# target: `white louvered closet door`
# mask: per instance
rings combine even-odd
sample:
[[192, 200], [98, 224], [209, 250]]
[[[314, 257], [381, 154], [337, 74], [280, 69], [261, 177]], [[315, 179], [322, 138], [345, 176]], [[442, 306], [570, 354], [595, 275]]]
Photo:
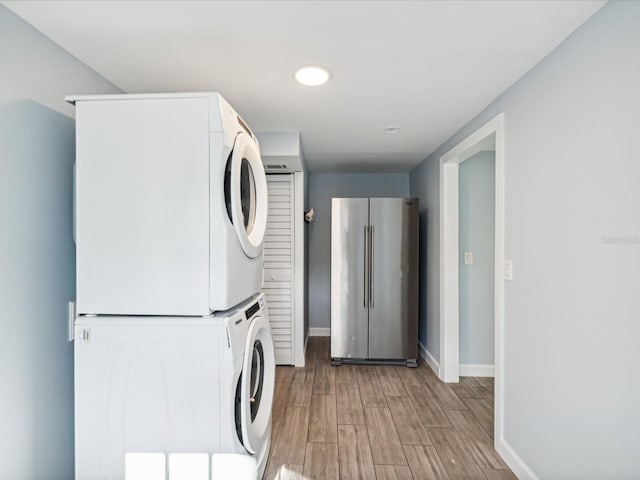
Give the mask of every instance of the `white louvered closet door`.
[[269, 202], [268, 221], [264, 249], [264, 286], [263, 291], [266, 295], [269, 319], [275, 348], [276, 364], [293, 364], [294, 334], [294, 232], [294, 191], [293, 174], [285, 175], [267, 175]]

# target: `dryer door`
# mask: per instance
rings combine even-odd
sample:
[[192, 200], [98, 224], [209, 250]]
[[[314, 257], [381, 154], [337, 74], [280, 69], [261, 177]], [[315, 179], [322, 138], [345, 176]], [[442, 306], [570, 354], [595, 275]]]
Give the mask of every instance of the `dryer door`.
[[268, 207], [268, 195], [266, 177], [258, 147], [252, 138], [245, 133], [239, 133], [236, 137], [230, 161], [229, 189], [226, 191], [227, 203], [230, 207], [231, 220], [243, 250], [248, 257], [255, 258], [261, 253], [266, 230]]
[[275, 357], [273, 343], [268, 320], [260, 316], [256, 316], [250, 323], [245, 350], [242, 374], [241, 407], [241, 420], [242, 442], [249, 453], [254, 454], [260, 450], [270, 432], [271, 415], [275, 382]]

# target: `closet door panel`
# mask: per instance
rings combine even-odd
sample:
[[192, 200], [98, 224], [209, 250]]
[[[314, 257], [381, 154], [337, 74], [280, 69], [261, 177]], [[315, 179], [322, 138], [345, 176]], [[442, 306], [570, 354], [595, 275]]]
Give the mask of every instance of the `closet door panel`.
[[264, 246], [264, 284], [263, 291], [266, 296], [270, 321], [276, 356], [276, 363], [289, 365], [293, 364], [293, 339], [294, 327], [293, 322], [294, 300], [294, 231], [293, 224], [294, 202], [294, 191], [293, 174], [285, 175], [267, 175], [269, 199], [269, 209], [266, 236]]

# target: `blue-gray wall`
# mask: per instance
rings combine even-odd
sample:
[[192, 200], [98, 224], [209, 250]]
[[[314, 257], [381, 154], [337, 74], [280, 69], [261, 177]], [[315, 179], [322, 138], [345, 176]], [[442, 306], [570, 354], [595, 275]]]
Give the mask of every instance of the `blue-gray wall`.
[[[480, 152], [461, 163], [459, 167], [459, 334], [460, 341], [459, 358], [460, 364], [483, 365], [494, 365], [494, 276], [495, 264], [494, 260], [495, 236], [495, 151]], [[471, 251], [473, 255], [473, 263], [465, 266], [463, 255], [465, 251]]]
[[[640, 2], [614, 1], [607, 4], [555, 50], [411, 172], [411, 190], [429, 212], [426, 262], [422, 265], [427, 277], [437, 279], [439, 210], [438, 158], [500, 112], [504, 112], [506, 135], [506, 258], [513, 258], [514, 280], [505, 284], [504, 419], [504, 440], [541, 479], [640, 479], [638, 432], [640, 428], [640, 385], [637, 368], [640, 363], [640, 303], [637, 298], [640, 287], [640, 167], [638, 141], [638, 116], [640, 101]], [[422, 293], [427, 302], [421, 321], [429, 350], [438, 359], [438, 282], [428, 282]]]
[[314, 208], [316, 213], [314, 222], [309, 225], [309, 324], [310, 328], [330, 328], [330, 321], [331, 219], [331, 198], [338, 197], [398, 197], [409, 196], [409, 173], [387, 174], [355, 174], [311, 173], [309, 182], [310, 206]]
[[75, 297], [75, 250], [72, 238], [72, 164], [74, 157], [74, 120], [60, 113], [73, 111], [63, 103], [64, 94], [113, 92], [117, 89], [0, 5], [0, 367], [0, 479], [73, 479], [73, 347], [67, 340], [67, 302]]

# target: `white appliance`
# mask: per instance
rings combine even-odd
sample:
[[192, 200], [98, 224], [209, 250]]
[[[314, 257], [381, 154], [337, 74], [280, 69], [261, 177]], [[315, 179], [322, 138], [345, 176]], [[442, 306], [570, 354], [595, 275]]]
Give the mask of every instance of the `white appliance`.
[[229, 309], [260, 291], [263, 278], [263, 242], [267, 225], [268, 199], [266, 179], [256, 138], [246, 124], [218, 93], [67, 96], [76, 107], [75, 235], [77, 247], [77, 310], [79, 314], [148, 315], [202, 315]]
[[257, 461], [260, 479], [264, 473], [270, 445], [272, 403], [275, 383], [275, 359], [264, 296], [260, 294], [229, 312], [202, 317], [148, 317], [80, 316], [75, 323], [75, 456], [77, 479], [123, 479], [127, 454], [156, 453], [168, 458], [176, 454], [193, 454], [195, 460], [203, 454], [232, 453], [252, 454]]

